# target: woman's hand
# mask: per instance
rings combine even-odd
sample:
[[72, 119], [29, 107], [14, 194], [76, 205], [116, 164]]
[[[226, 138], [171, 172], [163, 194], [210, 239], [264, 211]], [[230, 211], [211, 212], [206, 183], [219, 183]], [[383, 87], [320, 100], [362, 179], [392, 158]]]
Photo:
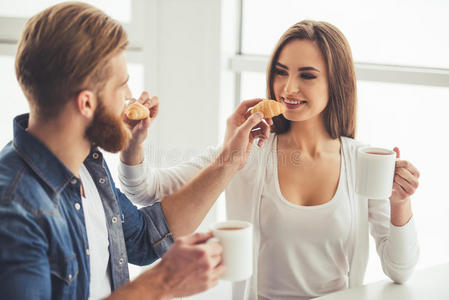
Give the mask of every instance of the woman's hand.
[[[395, 173], [393, 185], [393, 191], [390, 200], [390, 204], [399, 204], [408, 200], [410, 196], [414, 194], [419, 184], [419, 178], [420, 174], [414, 165], [407, 161], [401, 160], [397, 160], [395, 169]], [[393, 150], [395, 151], [398, 159], [400, 158], [400, 151], [396, 146]]]

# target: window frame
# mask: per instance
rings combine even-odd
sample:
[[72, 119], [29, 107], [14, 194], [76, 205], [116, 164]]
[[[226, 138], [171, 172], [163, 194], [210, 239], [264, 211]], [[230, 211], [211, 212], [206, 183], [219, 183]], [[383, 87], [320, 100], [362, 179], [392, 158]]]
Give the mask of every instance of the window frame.
[[[434, 68], [410, 65], [397, 65], [391, 64], [369, 63], [358, 61], [354, 61], [355, 66], [357, 81], [363, 81], [383, 83], [402, 84], [416, 85], [427, 87], [436, 87], [449, 88], [449, 68]], [[237, 80], [234, 103], [235, 107], [242, 101], [241, 97], [241, 91], [243, 72], [253, 72], [261, 74], [266, 74], [268, 63], [270, 57], [267, 55], [246, 54], [242, 53], [242, 47], [243, 23], [244, 19], [243, 10], [243, 0], [238, 0], [240, 3], [239, 41], [238, 42], [239, 48], [235, 56], [231, 57], [228, 62], [229, 69], [234, 72]], [[370, 258], [365, 276], [365, 283], [374, 282], [385, 278], [381, 272], [379, 260], [377, 258], [375, 245], [370, 235], [370, 247], [369, 252]], [[377, 273], [368, 273], [370, 269], [379, 271]], [[443, 264], [443, 261], [438, 262]]]
[[[366, 81], [383, 82], [401, 84], [407, 84], [428, 86], [449, 87], [449, 68], [433, 68], [410, 65], [401, 65], [389, 64], [369, 63], [358, 61], [354, 61], [355, 65], [357, 80]], [[240, 16], [238, 40], [238, 50], [235, 56], [229, 59], [229, 69], [234, 72], [238, 81], [235, 101], [235, 106], [241, 101], [240, 97], [241, 73], [247, 71], [265, 73], [267, 69], [268, 65], [269, 56], [259, 55], [243, 54], [242, 50], [243, 24], [244, 19], [243, 10], [243, 0], [239, 0]]]
[[[127, 50], [126, 51], [131, 63], [144, 63], [144, 57], [143, 52], [145, 41], [145, 17], [144, 12], [146, 8], [145, 0], [131, 0], [131, 23], [122, 23], [127, 33], [130, 42]], [[16, 17], [10, 17], [0, 16], [0, 23], [3, 25], [0, 28], [0, 55], [15, 56], [19, 39], [25, 24], [28, 18]]]

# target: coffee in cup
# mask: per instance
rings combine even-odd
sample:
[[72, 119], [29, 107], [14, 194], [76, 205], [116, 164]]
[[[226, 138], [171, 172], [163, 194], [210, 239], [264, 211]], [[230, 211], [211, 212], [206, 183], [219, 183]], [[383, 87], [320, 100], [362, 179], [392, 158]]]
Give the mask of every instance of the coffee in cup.
[[217, 230], [240, 230], [244, 228], [242, 227], [220, 227], [222, 228], [217, 228]]

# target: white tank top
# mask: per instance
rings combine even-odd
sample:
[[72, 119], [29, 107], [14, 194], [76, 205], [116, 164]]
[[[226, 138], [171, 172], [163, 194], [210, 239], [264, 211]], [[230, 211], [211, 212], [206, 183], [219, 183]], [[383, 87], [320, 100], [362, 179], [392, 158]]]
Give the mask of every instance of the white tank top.
[[261, 240], [259, 252], [258, 273], [258, 286], [259, 300], [306, 300], [344, 289], [348, 287], [348, 272], [349, 268], [347, 243], [351, 225], [351, 218], [347, 180], [343, 152], [341, 156], [341, 162], [340, 177], [336, 193], [330, 201], [324, 204], [315, 206], [302, 206], [294, 204], [285, 199], [281, 193], [278, 180], [277, 145], [277, 138], [275, 138], [270, 160], [275, 164], [268, 164], [263, 191], [261, 197], [260, 220]]

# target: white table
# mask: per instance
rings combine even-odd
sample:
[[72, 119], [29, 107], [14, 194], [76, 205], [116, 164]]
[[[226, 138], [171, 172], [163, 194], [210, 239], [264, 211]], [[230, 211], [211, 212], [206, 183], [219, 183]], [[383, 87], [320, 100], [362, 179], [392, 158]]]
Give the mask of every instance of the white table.
[[438, 265], [429, 268], [416, 271], [405, 284], [400, 285], [387, 280], [381, 281], [350, 289], [330, 294], [316, 299], [323, 300], [449, 300], [449, 263]]

